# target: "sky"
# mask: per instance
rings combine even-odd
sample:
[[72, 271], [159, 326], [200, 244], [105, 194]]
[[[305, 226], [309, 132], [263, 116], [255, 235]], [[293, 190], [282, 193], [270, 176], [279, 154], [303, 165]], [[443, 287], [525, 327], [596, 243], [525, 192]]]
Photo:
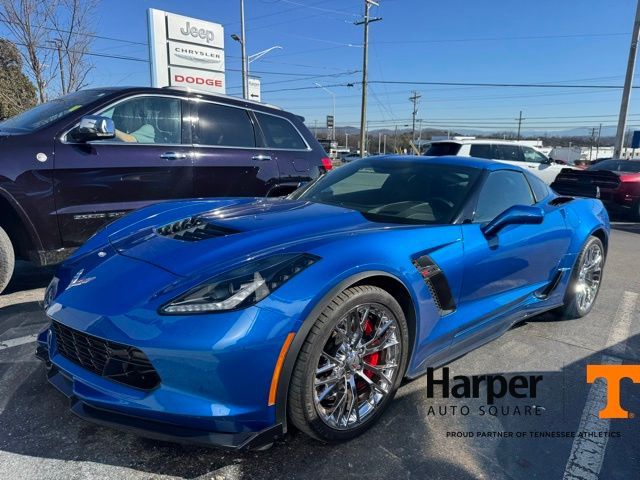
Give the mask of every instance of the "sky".
[[[616, 125], [621, 89], [565, 88], [556, 89], [419, 85], [380, 82], [447, 82], [556, 83], [590, 85], [623, 85], [636, 4], [636, 0], [539, 0], [527, 2], [510, 0], [461, 0], [444, 2], [429, 0], [380, 0], [380, 6], [371, 8], [371, 14], [383, 19], [370, 25], [368, 120], [371, 128], [409, 125], [412, 108], [409, 98], [414, 90], [421, 94], [417, 117], [427, 126], [512, 129], [521, 110], [524, 129], [549, 130]], [[331, 94], [316, 86], [318, 82], [336, 95], [336, 125], [359, 125], [361, 88], [347, 83], [361, 81], [363, 28], [352, 23], [362, 17], [364, 0], [245, 0], [248, 55], [276, 45], [283, 47], [250, 64], [253, 74], [262, 78], [262, 99], [304, 116], [309, 126], [322, 125], [332, 109]], [[91, 86], [150, 84], [146, 23], [146, 9], [155, 8], [224, 24], [228, 94], [241, 95], [240, 46], [229, 37], [239, 31], [239, 0], [106, 0], [101, 3], [93, 23], [96, 34], [124, 41], [94, 39], [91, 52], [133, 57], [141, 61], [92, 57], [95, 67], [90, 76]], [[640, 88], [631, 99], [630, 122], [640, 124]]]

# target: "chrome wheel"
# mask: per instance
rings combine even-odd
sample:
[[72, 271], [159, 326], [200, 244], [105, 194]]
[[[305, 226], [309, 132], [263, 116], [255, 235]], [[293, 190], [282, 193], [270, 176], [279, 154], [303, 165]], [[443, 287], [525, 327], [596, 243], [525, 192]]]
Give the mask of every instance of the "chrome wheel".
[[604, 257], [600, 244], [596, 243], [592, 243], [583, 254], [576, 284], [576, 300], [578, 308], [584, 312], [588, 311], [591, 307], [594, 301], [599, 288], [602, 276], [602, 272]]
[[339, 430], [348, 430], [362, 424], [376, 409], [391, 391], [399, 373], [402, 350], [401, 338], [397, 319], [391, 311], [383, 305], [375, 303], [366, 303], [350, 309], [336, 324], [322, 350], [316, 369], [313, 391], [314, 404], [319, 417], [326, 425]]

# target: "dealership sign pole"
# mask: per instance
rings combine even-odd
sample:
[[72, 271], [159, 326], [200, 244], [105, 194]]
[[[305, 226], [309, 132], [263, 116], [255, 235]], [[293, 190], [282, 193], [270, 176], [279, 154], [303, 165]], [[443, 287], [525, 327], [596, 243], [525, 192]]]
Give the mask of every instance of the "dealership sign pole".
[[174, 14], [156, 9], [148, 9], [148, 21], [151, 69], [151, 83], [154, 87], [177, 86], [186, 86], [214, 93], [225, 93], [224, 28], [219, 24]]

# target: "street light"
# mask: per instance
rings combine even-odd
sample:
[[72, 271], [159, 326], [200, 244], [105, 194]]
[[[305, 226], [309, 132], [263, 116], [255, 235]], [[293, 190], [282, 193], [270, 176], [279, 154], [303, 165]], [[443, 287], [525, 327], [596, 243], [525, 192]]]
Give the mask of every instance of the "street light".
[[242, 72], [243, 94], [243, 98], [247, 99], [249, 95], [248, 90], [249, 64], [258, 59], [262, 57], [271, 51], [275, 49], [282, 49], [282, 47], [277, 45], [264, 50], [252, 55], [246, 56], [246, 49], [244, 40], [239, 35], [235, 34], [231, 34], [231, 38], [235, 41], [241, 44], [242, 48]]
[[332, 96], [333, 112], [333, 122], [334, 126], [332, 128], [332, 141], [335, 141], [335, 117], [336, 109], [335, 94], [330, 90], [320, 84], [316, 82], [315, 85], [318, 87], [322, 89]]
[[248, 99], [248, 66], [246, 52], [246, 37], [245, 30], [244, 7], [244, 0], [240, 0], [240, 15], [241, 33], [241, 37], [236, 34], [232, 34], [231, 37], [233, 40], [239, 42], [241, 46], [242, 70], [243, 99]]
[[248, 63], [249, 65], [256, 60], [257, 60], [273, 50], [278, 49], [282, 49], [283, 47], [276, 45], [264, 50], [254, 54], [248, 56]]

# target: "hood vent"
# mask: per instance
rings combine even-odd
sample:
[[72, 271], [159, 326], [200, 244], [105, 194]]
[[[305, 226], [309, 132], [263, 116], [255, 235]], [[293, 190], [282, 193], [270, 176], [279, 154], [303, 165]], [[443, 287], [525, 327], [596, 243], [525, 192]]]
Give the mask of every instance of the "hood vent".
[[225, 236], [237, 233], [239, 232], [229, 228], [218, 226], [205, 222], [202, 218], [196, 217], [190, 217], [158, 228], [155, 232], [161, 236], [172, 238], [177, 240], [193, 242], [198, 241]]

